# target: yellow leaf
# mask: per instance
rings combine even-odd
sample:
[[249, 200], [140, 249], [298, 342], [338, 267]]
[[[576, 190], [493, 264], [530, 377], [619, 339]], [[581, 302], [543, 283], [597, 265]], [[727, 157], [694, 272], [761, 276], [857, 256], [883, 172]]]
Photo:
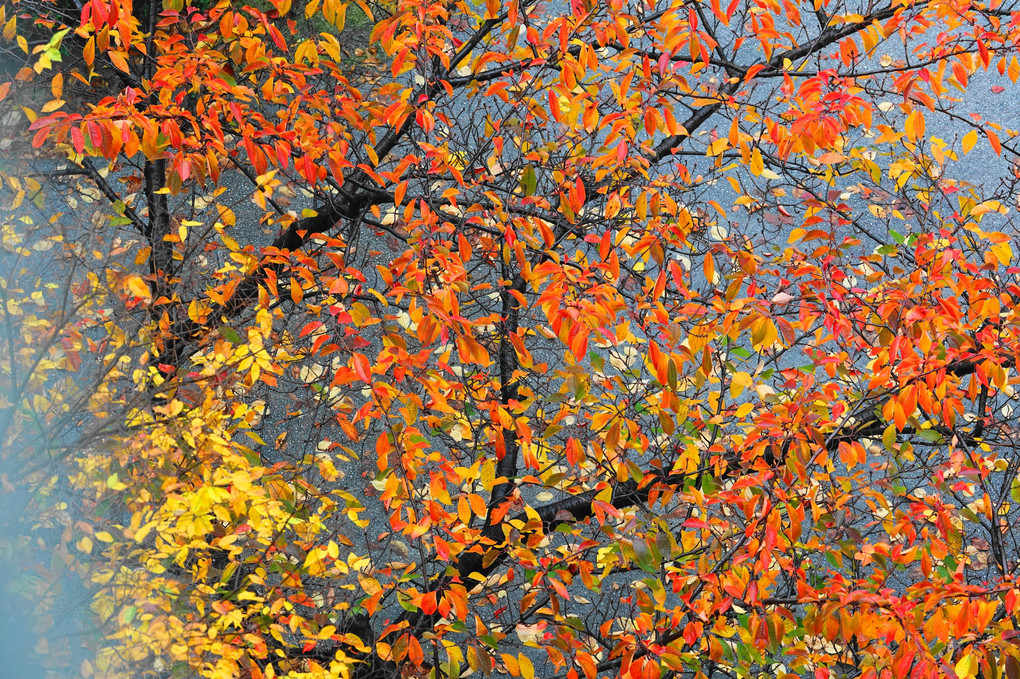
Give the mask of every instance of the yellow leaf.
[[710, 157], [719, 155], [729, 147], [729, 140], [726, 138], [721, 138], [712, 142], [709, 146], [705, 155]]
[[487, 459], [481, 467], [479, 478], [482, 488], [487, 491], [491, 489], [495, 480], [495, 467], [492, 459]]
[[978, 134], [976, 130], [971, 130], [962, 138], [962, 149], [965, 154], [969, 153], [978, 140]]
[[750, 374], [746, 372], [737, 372], [731, 379], [730, 389], [731, 397], [736, 398], [740, 396], [744, 389], [751, 386], [752, 382], [752, 378]]
[[771, 348], [778, 338], [778, 332], [772, 321], [767, 318], [760, 318], [751, 324], [752, 336], [752, 344], [755, 351], [760, 351], [764, 349]]
[[753, 175], [760, 176], [764, 168], [763, 158], [759, 149], [755, 147], [752, 153], [749, 168]]
[[146, 524], [140, 527], [132, 536], [134, 540], [138, 542], [142, 542], [155, 526], [155, 521]]
[[151, 292], [147, 283], [138, 275], [129, 275], [126, 281], [126, 286], [129, 292], [136, 297], [139, 297], [147, 301], [151, 300]]
[[1004, 243], [994, 244], [990, 246], [990, 249], [998, 261], [1000, 265], [1008, 265], [1012, 258], [1012, 251], [1008, 242]]
[[974, 655], [968, 654], [959, 660], [955, 666], [955, 672], [958, 678], [959, 679], [967, 679], [976, 676], [978, 668], [978, 660]]
[[523, 654], [519, 654], [520, 676], [524, 679], [534, 679], [535, 673], [533, 665], [529, 658]]

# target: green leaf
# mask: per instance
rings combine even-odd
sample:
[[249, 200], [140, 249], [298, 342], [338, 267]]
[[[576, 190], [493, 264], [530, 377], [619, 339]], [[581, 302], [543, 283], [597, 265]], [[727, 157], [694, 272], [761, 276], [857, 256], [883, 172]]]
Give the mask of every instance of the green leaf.
[[897, 432], [894, 424], [890, 424], [884, 431], [882, 437], [882, 442], [886, 449], [891, 451], [893, 450], [897, 440]]
[[238, 332], [226, 324], [224, 324], [219, 327], [219, 331], [221, 335], [235, 346], [242, 344], [244, 340]]
[[529, 165], [522, 174], [521, 179], [521, 187], [525, 195], [531, 196], [535, 193], [537, 186], [537, 177], [533, 166]]

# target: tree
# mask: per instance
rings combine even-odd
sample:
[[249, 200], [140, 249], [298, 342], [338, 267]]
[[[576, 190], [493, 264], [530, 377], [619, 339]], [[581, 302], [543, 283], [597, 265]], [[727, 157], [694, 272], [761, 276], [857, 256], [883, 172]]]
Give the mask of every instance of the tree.
[[[535, 2], [237, 2], [90, 0], [73, 9], [23, 0], [0, 9], [3, 38], [20, 63], [0, 90], [7, 123], [22, 126], [32, 146], [5, 164], [3, 430], [7, 492], [21, 491], [17, 546], [55, 557], [23, 589], [77, 581], [96, 625], [78, 669], [86, 676], [465, 676], [468, 672], [530, 678], [722, 676], [987, 677], [1020, 676], [1016, 586], [1020, 453], [1015, 446], [1018, 323], [1015, 133], [977, 108], [1015, 93], [1019, 15], [1011, 4], [907, 0], [885, 2]], [[52, 601], [42, 606], [52, 634], [65, 631]]]

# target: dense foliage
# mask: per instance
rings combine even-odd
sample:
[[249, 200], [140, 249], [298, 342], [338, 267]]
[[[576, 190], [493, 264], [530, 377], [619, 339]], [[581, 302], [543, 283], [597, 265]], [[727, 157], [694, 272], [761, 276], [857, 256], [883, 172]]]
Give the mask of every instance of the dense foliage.
[[0, 86], [3, 125], [0, 367], [6, 588], [33, 601], [38, 653], [54, 676], [119, 677], [522, 677], [526, 679], [801, 677], [1016, 679], [1020, 675], [1018, 373], [1020, 347], [1016, 135], [1008, 126], [1019, 70], [1020, 11], [994, 0], [569, 0], [397, 0], [380, 4], [334, 0], [89, 0], [72, 5], [23, 0], [0, 7], [6, 82]]

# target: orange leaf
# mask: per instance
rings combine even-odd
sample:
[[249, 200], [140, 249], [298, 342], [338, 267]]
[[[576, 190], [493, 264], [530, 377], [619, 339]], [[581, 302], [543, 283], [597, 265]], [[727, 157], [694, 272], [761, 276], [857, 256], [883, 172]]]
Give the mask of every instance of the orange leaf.
[[112, 51], [108, 53], [108, 57], [115, 67], [125, 73], [130, 73], [130, 69], [128, 63], [125, 58], [124, 55], [117, 51]]
[[908, 138], [914, 141], [919, 141], [925, 136], [925, 119], [923, 113], [919, 110], [914, 110], [908, 117], [905, 123], [905, 127]]
[[83, 50], [83, 56], [88, 66], [91, 68], [94, 62], [95, 54], [95, 38], [90, 36]]
[[1002, 151], [1001, 143], [996, 133], [990, 129], [986, 129], [985, 133], [993, 149], [997, 155], [1001, 155]]
[[358, 378], [364, 382], [369, 383], [372, 381], [370, 365], [368, 359], [365, 355], [358, 353], [354, 353], [352, 357], [355, 372]]

